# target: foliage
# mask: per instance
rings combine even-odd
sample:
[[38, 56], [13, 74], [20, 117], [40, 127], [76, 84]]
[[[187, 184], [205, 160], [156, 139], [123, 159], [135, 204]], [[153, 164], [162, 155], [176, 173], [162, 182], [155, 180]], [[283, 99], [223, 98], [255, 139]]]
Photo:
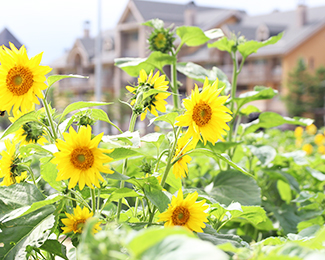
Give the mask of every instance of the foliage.
[[[159, 34], [158, 29], [167, 34], [172, 45], [164, 49], [164, 54], [157, 49], [146, 58], [122, 58], [115, 60], [117, 66], [136, 78], [140, 74], [137, 85], [127, 88], [135, 95], [130, 103], [117, 104], [85, 101], [70, 104], [61, 112], [49, 106], [46, 94], [42, 100], [43, 108], [23, 114], [2, 133], [1, 139], [14, 138], [21, 126], [30, 122], [39, 122], [47, 142], [43, 147], [36, 142], [25, 145], [1, 146], [7, 153], [1, 153], [0, 168], [0, 183], [6, 178], [15, 182], [17, 177], [22, 177], [21, 183], [0, 187], [0, 259], [91, 259], [148, 259], [152, 260], [177, 259], [208, 259], [307, 260], [324, 258], [325, 229], [324, 224], [325, 144], [324, 129], [317, 129], [310, 119], [298, 117], [285, 117], [273, 112], [265, 111], [260, 114], [259, 118], [249, 123], [243, 122], [251, 112], [261, 112], [250, 102], [272, 98], [279, 93], [271, 88], [256, 86], [254, 90], [236, 96], [237, 79], [246, 58], [263, 46], [276, 43], [282, 37], [282, 33], [263, 42], [246, 41], [243, 37], [228, 39], [217, 29], [204, 32], [199, 28], [186, 26], [165, 29], [162, 21], [156, 19], [144, 23], [155, 30], [151, 40]], [[177, 125], [184, 118], [185, 110], [179, 103], [177, 71], [204, 84], [204, 88], [217, 90], [203, 99], [199, 106], [192, 108], [191, 123], [199, 132], [197, 141], [190, 137], [180, 147], [179, 138], [188, 138]], [[233, 79], [231, 84], [222, 71], [215, 66], [210, 71], [192, 62], [184, 63], [177, 62], [177, 54], [183, 46], [198, 46], [208, 43], [209, 47], [229, 52], [233, 61]], [[115, 125], [102, 107], [109, 105], [113, 110], [122, 105], [132, 112], [128, 131], [124, 132]], [[201, 139], [210, 132], [204, 132], [204, 126], [219, 109], [220, 122], [229, 122], [220, 133], [217, 143], [213, 138]], [[99, 120], [119, 130], [119, 135], [85, 134], [86, 124], [89, 128]], [[141, 104], [147, 100], [156, 101], [159, 96], [173, 95], [173, 108], [152, 102], [159, 107], [158, 112]], [[149, 126], [146, 135], [140, 135], [136, 123], [143, 109], [147, 109]], [[48, 78], [49, 88], [55, 81], [78, 76], [70, 75], [53, 75]], [[295, 132], [278, 129], [284, 125], [294, 125], [307, 128]], [[63, 152], [67, 159], [58, 172], [56, 155]], [[158, 86], [161, 82], [168, 81], [171, 92], [154, 88], [156, 81]], [[165, 227], [159, 216], [164, 212], [171, 227]], [[211, 108], [208, 99], [220, 100], [220, 106]], [[303, 99], [305, 93], [299, 88], [295, 101]], [[171, 80], [164, 72], [164, 66], [171, 66]], [[65, 225], [68, 217], [72, 232], [64, 233]], [[324, 80], [324, 70], [318, 70], [318, 80]], [[26, 172], [27, 178], [16, 175], [22, 171]], [[318, 88], [309, 88], [309, 93], [315, 94]], [[237, 60], [239, 53], [243, 58], [240, 65]], [[175, 175], [174, 168], [184, 172]], [[86, 188], [76, 182], [86, 182]], [[309, 145], [308, 154], [304, 145]], [[149, 132], [154, 127], [157, 132]], [[83, 138], [73, 138], [78, 134]]]

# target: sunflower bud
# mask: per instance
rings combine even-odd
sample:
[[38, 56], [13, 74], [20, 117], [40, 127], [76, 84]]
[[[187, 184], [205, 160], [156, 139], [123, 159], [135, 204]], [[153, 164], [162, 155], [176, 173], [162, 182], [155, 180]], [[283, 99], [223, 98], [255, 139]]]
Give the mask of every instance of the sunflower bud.
[[92, 116], [90, 112], [86, 111], [87, 112], [80, 114], [82, 115], [78, 115], [77, 120], [78, 121], [77, 125], [84, 126], [88, 126], [86, 125], [93, 126], [96, 121]]
[[149, 43], [149, 49], [152, 51], [159, 51], [163, 53], [167, 53], [171, 51], [174, 46], [173, 43], [175, 39], [175, 37], [173, 37], [173, 33], [172, 31], [171, 33], [169, 28], [165, 29], [166, 28], [160, 28], [154, 30], [149, 37], [148, 41]]
[[32, 143], [37, 143], [40, 138], [45, 134], [43, 130], [43, 126], [38, 123], [33, 121], [32, 122], [28, 122], [24, 124], [23, 123], [22, 129], [23, 131], [22, 136], [24, 136], [27, 143], [34, 142]]

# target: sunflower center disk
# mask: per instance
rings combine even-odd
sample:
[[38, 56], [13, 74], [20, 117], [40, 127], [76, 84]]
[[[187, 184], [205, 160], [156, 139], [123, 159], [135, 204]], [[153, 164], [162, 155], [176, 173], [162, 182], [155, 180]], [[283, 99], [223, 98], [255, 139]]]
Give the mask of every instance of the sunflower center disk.
[[182, 206], [178, 206], [173, 212], [172, 217], [172, 221], [174, 225], [184, 226], [188, 221], [190, 217], [190, 213], [188, 209], [187, 208]]
[[197, 125], [201, 127], [207, 124], [210, 120], [212, 116], [212, 110], [210, 106], [208, 104], [204, 103], [199, 103], [201, 104], [196, 104], [193, 109], [192, 119]]
[[81, 170], [87, 170], [92, 167], [92, 166], [94, 162], [94, 156], [92, 152], [89, 148], [85, 147], [78, 147], [73, 150], [71, 154], [70, 160], [74, 167]]
[[8, 90], [12, 93], [17, 96], [20, 96], [26, 94], [33, 85], [34, 81], [33, 79], [33, 75], [29, 69], [25, 67], [21, 66], [16, 66], [12, 68], [11, 68], [8, 73], [6, 79], [6, 83]]
[[83, 228], [86, 221], [85, 219], [79, 219], [81, 220], [77, 220], [73, 225], [73, 230], [76, 232], [81, 233]]

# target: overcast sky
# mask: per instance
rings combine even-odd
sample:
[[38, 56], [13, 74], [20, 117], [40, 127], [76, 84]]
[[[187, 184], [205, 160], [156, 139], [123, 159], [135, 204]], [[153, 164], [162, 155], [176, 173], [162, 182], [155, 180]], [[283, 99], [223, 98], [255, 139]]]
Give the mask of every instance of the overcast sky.
[[[11, 31], [21, 43], [25, 44], [28, 49], [29, 56], [33, 56], [43, 51], [43, 64], [50, 65], [52, 61], [61, 56], [65, 50], [71, 48], [76, 38], [83, 36], [83, 27], [84, 21], [89, 20], [91, 23], [91, 35], [94, 36], [98, 33], [97, 26], [98, 0], [0, 0], [1, 15], [0, 16], [0, 32], [5, 27]], [[283, 11], [291, 10], [295, 9], [298, 3], [304, 2], [311, 7], [325, 5], [325, 0], [253, 0], [229, 0], [225, 1], [217, 0], [195, 0], [196, 5], [220, 7], [245, 10], [249, 15], [257, 15], [271, 12], [276, 9]], [[129, 0], [102, 0], [102, 29], [107, 29], [114, 28]], [[189, 2], [189, 0], [159, 0], [164, 2], [183, 3]]]

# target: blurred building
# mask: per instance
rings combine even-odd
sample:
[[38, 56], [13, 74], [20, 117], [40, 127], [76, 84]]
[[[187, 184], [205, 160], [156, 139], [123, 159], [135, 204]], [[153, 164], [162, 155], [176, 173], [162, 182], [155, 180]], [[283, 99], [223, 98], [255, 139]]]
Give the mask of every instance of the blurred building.
[[12, 33], [6, 28], [4, 28], [0, 33], [0, 46], [4, 45], [5, 46], [8, 48], [9, 48], [9, 42], [13, 43], [18, 49], [22, 46], [22, 45]]
[[[193, 1], [186, 4], [178, 4], [146, 1], [140, 0], [130, 0], [127, 5], [116, 27], [111, 30], [103, 31], [102, 38], [101, 60], [103, 69], [101, 82], [103, 92], [118, 97], [126, 85], [136, 81], [120, 69], [114, 66], [114, 59], [121, 57], [146, 57], [150, 54], [146, 40], [149, 35], [151, 28], [141, 25], [145, 21], [156, 18], [163, 20], [166, 26], [173, 24], [177, 26], [186, 25], [200, 27], [203, 31], [215, 28], [222, 28], [225, 34], [230, 37], [232, 33], [244, 35], [247, 40], [257, 40], [262, 41], [283, 31], [285, 35], [278, 43], [261, 48], [257, 53], [250, 56], [247, 60], [238, 79], [238, 92], [249, 91], [256, 85], [268, 86], [283, 92], [289, 73], [296, 65], [298, 59], [303, 58], [309, 69], [313, 70], [325, 64], [325, 53], [324, 49], [325, 33], [325, 6], [310, 8], [302, 4], [297, 6], [296, 10], [285, 12], [275, 11], [266, 15], [250, 16], [241, 10], [197, 6]], [[72, 48], [51, 65], [59, 74], [80, 74], [89, 76], [89, 80], [75, 79], [68, 79], [60, 82], [59, 91], [64, 92], [69, 91], [73, 100], [81, 99], [85, 94], [93, 95], [95, 83], [94, 73], [96, 61], [95, 52], [95, 39], [90, 37], [89, 26], [85, 23], [84, 36], [76, 40]], [[228, 53], [203, 45], [198, 47], [183, 47], [178, 57], [181, 62], [193, 62], [201, 65], [208, 69], [216, 66], [225, 72], [230, 81], [232, 72], [232, 60]], [[257, 104], [262, 110], [271, 110], [284, 114], [285, 110], [284, 105], [277, 99], [261, 102]], [[179, 78], [183, 83], [180, 92], [185, 95], [193, 86], [193, 81], [179, 74]]]

